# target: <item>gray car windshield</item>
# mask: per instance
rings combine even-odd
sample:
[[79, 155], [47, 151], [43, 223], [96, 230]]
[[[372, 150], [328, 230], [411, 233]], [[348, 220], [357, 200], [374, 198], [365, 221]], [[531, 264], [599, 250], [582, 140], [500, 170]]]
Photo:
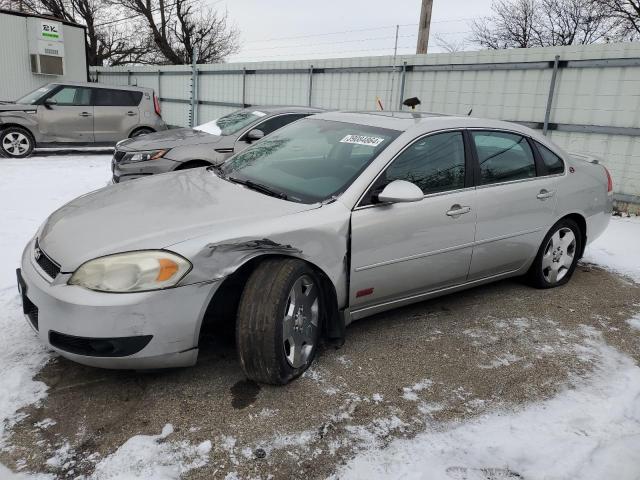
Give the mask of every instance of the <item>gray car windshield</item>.
[[194, 127], [194, 129], [215, 135], [232, 135], [259, 119], [267, 115], [266, 113], [256, 110], [240, 110], [198, 126]]
[[31, 105], [36, 103], [45, 95], [58, 86], [54, 84], [50, 84], [39, 88], [29, 93], [16, 101], [16, 103], [20, 104], [24, 104]]
[[306, 203], [312, 203], [325, 200], [341, 193], [353, 182], [369, 163], [399, 135], [399, 131], [356, 124], [316, 119], [304, 119], [291, 124], [275, 132], [229, 160], [220, 169], [221, 174], [228, 179], [279, 197]]

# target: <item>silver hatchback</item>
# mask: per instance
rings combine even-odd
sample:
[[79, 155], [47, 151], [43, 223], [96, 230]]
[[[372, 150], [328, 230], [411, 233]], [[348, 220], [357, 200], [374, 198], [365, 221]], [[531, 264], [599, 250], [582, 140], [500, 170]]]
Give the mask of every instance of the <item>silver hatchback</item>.
[[12, 103], [0, 103], [0, 154], [13, 158], [22, 158], [30, 155], [36, 147], [111, 146], [123, 139], [168, 129], [161, 116], [159, 101], [153, 90], [148, 88], [108, 86], [94, 83], [51, 83], [37, 89]]

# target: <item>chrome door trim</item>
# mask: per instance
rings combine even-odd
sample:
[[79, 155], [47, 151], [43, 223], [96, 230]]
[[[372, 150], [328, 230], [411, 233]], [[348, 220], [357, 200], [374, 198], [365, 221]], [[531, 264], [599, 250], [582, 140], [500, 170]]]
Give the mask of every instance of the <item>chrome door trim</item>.
[[538, 228], [522, 231], [478, 241], [471, 242], [464, 244], [446, 248], [434, 251], [390, 260], [373, 264], [366, 265], [354, 268], [354, 272], [358, 272], [411, 260], [428, 257], [434, 255], [455, 251], [461, 249], [478, 246], [493, 242], [539, 232], [543, 230], [542, 226]]
[[[466, 187], [460, 189], [441, 191], [443, 192], [436, 192], [424, 195], [423, 199], [431, 198], [440, 196], [460, 193], [475, 190], [475, 187]], [[360, 205], [354, 208], [353, 211], [357, 211], [366, 209], [371, 208], [377, 208], [394, 205], [389, 203], [380, 203], [374, 204], [360, 206]], [[370, 185], [365, 192], [369, 191]]]

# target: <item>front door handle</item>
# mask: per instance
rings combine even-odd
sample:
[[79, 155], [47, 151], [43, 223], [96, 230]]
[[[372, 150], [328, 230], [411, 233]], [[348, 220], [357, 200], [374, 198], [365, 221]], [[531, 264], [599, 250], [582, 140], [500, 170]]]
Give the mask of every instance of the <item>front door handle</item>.
[[462, 206], [458, 204], [454, 204], [450, 209], [450, 210], [446, 212], [446, 215], [452, 217], [456, 217], [460, 215], [468, 213], [472, 210], [470, 206]]
[[135, 116], [136, 114], [136, 113], [132, 111], [128, 111], [126, 114], [126, 115], [131, 116]]
[[545, 189], [543, 189], [537, 194], [536, 198], [540, 200], [545, 200], [554, 196], [555, 192], [553, 191], [549, 191]]
[[78, 115], [82, 117], [88, 117], [92, 115], [88, 112], [82, 112]]

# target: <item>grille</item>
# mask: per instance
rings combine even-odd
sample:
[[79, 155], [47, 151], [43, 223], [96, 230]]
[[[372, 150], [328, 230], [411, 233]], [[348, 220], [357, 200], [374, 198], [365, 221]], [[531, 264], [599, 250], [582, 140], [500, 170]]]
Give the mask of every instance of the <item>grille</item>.
[[115, 150], [113, 158], [115, 162], [119, 162], [124, 156], [126, 153], [127, 152]]
[[45, 273], [53, 279], [60, 273], [60, 266], [52, 260], [40, 249], [37, 241], [36, 240], [35, 250], [40, 252], [39, 256], [36, 255], [36, 262]]
[[23, 311], [35, 329], [38, 330], [38, 309], [29, 299], [26, 295], [23, 295]]

